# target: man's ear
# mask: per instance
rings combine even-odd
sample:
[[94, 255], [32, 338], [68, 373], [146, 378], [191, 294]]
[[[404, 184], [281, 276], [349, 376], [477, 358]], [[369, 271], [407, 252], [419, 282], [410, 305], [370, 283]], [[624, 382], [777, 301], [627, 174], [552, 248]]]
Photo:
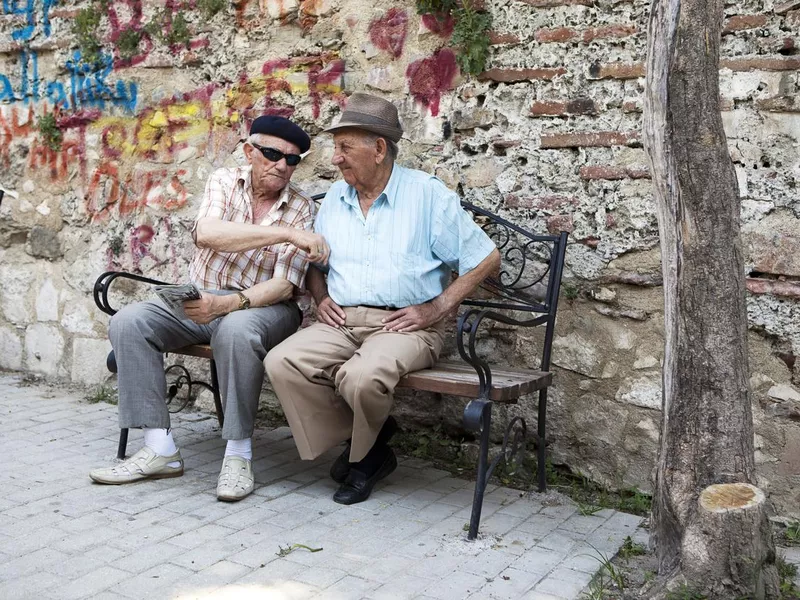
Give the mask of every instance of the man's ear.
[[252, 153], [254, 149], [249, 143], [245, 143], [243, 147], [243, 151], [245, 156], [248, 163], [248, 164], [252, 164]]
[[376, 164], [381, 164], [384, 160], [387, 154], [388, 150], [387, 144], [385, 138], [379, 137], [376, 141], [376, 148], [377, 154], [375, 160]]

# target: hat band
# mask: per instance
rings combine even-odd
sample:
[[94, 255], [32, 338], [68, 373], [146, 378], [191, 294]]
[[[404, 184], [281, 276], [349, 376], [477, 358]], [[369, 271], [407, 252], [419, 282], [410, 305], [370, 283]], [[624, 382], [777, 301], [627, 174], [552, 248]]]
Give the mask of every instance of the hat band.
[[400, 125], [391, 123], [379, 117], [356, 111], [350, 111], [346, 110], [342, 113], [341, 122], [359, 123], [365, 125], [376, 125], [394, 128], [395, 129], [401, 129]]

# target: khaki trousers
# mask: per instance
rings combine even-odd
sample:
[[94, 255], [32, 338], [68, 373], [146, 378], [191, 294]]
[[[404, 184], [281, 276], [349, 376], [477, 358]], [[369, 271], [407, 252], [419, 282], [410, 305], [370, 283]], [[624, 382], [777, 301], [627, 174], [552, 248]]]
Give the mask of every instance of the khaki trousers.
[[350, 462], [362, 460], [371, 448], [392, 407], [394, 389], [401, 377], [410, 372], [430, 367], [435, 363], [442, 348], [444, 323], [440, 322], [425, 330], [404, 333], [383, 331], [381, 320], [393, 312], [369, 307], [345, 307], [346, 324], [338, 329], [319, 322], [289, 337], [270, 351], [264, 362], [270, 380], [285, 413], [301, 458], [307, 460], [313, 459], [351, 437]]

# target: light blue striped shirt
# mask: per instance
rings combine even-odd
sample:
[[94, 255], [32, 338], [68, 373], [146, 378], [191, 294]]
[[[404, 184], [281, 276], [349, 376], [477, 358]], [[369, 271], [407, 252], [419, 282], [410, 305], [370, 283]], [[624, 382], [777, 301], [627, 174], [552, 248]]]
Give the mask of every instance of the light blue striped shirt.
[[370, 305], [403, 307], [426, 302], [440, 295], [449, 283], [453, 271], [463, 275], [473, 269], [496, 248], [493, 242], [461, 207], [458, 196], [435, 177], [421, 171], [408, 169], [395, 164], [387, 186], [370, 208], [365, 218], [360, 208], [356, 190], [344, 181], [335, 182], [326, 194], [315, 221], [315, 231], [324, 236], [331, 248], [327, 282], [329, 295], [340, 306]]

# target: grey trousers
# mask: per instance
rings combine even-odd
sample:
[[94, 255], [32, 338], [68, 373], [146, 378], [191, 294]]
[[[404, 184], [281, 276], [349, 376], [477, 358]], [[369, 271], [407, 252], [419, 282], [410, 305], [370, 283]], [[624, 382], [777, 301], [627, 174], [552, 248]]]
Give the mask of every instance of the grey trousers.
[[109, 328], [109, 338], [114, 349], [118, 370], [119, 404], [119, 422], [121, 428], [170, 428], [170, 418], [166, 403], [166, 382], [163, 353], [193, 344], [210, 344], [214, 354], [225, 417], [221, 437], [230, 441], [252, 437], [264, 372], [263, 361], [268, 351], [297, 330], [302, 320], [301, 312], [293, 301], [273, 305], [232, 312], [205, 325], [179, 319], [159, 300], [129, 304], [113, 316]]

